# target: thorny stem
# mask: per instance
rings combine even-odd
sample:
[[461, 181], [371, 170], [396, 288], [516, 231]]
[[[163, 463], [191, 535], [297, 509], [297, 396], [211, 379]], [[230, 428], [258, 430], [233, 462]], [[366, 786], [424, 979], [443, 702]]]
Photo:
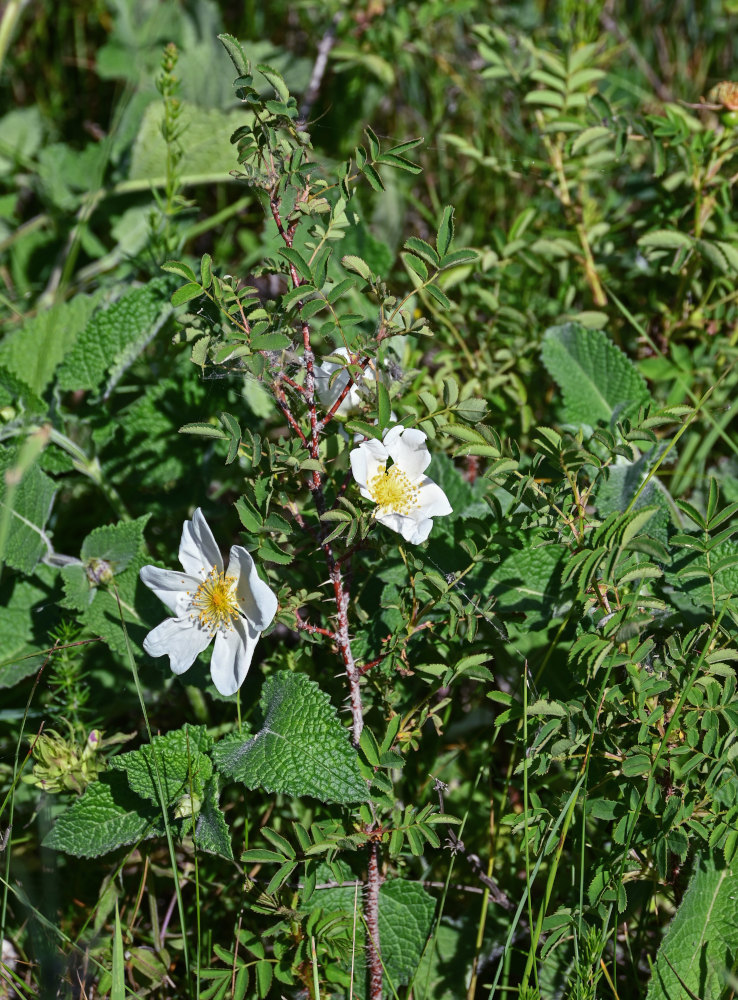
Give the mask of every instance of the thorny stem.
[[[318, 431], [321, 432], [336, 413], [354, 385], [355, 381], [349, 373], [348, 381], [331, 407], [323, 418], [318, 422]], [[367, 358], [358, 362], [364, 371], [369, 363], [369, 359]]]
[[381, 1000], [382, 996], [383, 976], [383, 970], [380, 954], [379, 931], [378, 921], [380, 877], [378, 861], [378, 843], [371, 841], [369, 845], [369, 857], [364, 906], [364, 913], [368, 930], [367, 947], [370, 982], [369, 993], [371, 1000]]
[[303, 445], [307, 446], [307, 440], [295, 417], [292, 413], [287, 402], [285, 394], [280, 384], [280, 380], [276, 379], [273, 385], [273, 390], [275, 398], [290, 426], [299, 437]]
[[[337, 626], [334, 636], [349, 682], [352, 719], [352, 735], [354, 744], [358, 745], [363, 727], [363, 711], [360, 687], [360, 676], [352, 654], [348, 623], [349, 594], [339, 562], [334, 555], [331, 543], [326, 538], [326, 533], [321, 521], [319, 540], [327, 564], [330, 580], [333, 585], [337, 616]], [[305, 321], [301, 322], [306, 373], [304, 387], [304, 396], [310, 419], [310, 431], [309, 440], [299, 427], [286, 406], [286, 400], [280, 404], [289, 422], [309, 451], [312, 460], [319, 461], [320, 434], [325, 424], [318, 420], [315, 395], [314, 356], [311, 345], [309, 324]], [[270, 194], [270, 209], [279, 233], [287, 247], [292, 247], [296, 227], [296, 223], [285, 229], [281, 218], [279, 197], [275, 188]], [[321, 471], [317, 468], [312, 471], [308, 485], [314, 498], [319, 518], [327, 511]], [[290, 274], [294, 288], [299, 287], [303, 282], [294, 265], [290, 262]], [[298, 200], [306, 200], [309, 195], [309, 188], [305, 188]], [[302, 302], [298, 302], [298, 308], [302, 308]]]
[[[393, 652], [396, 652], [397, 646], [384, 653], [380, 654], [377, 658], [362, 665], [358, 670], [361, 676], [380, 663]], [[419, 632], [427, 628], [432, 629], [435, 623], [430, 621], [426, 621], [413, 628], [406, 637], [402, 643], [403, 648], [412, 637]], [[393, 638], [391, 633], [382, 640], [382, 645], [388, 642]]]
[[298, 630], [306, 631], [311, 634], [319, 634], [327, 637], [331, 639], [335, 639], [335, 633], [331, 630], [313, 625], [301, 618], [298, 611], [295, 612], [297, 626]]
[[[340, 562], [335, 556], [324, 523], [319, 520], [318, 539], [324, 554], [334, 592], [336, 607], [336, 628], [334, 634], [303, 622], [303, 627], [329, 636], [335, 642], [342, 660], [349, 684], [352, 719], [352, 736], [354, 745], [358, 747], [364, 724], [359, 672], [352, 653], [348, 621], [349, 591], [345, 581]], [[305, 376], [303, 396], [309, 413], [310, 425], [309, 439], [299, 427], [289, 409], [283, 390], [277, 381], [277, 398], [289, 422], [315, 462], [308, 485], [313, 496], [318, 515], [321, 520], [327, 509], [320, 466], [320, 435], [333, 413], [329, 413], [322, 421], [318, 419], [315, 392], [314, 359], [308, 322], [301, 322], [305, 364]], [[368, 955], [370, 974], [370, 1000], [382, 1000], [383, 973], [380, 952], [378, 917], [380, 877], [378, 863], [378, 845], [371, 842], [364, 909], [369, 934]], [[292, 247], [297, 222], [286, 229], [282, 223], [278, 193], [275, 188], [270, 194], [270, 208], [279, 233], [287, 247]], [[303, 282], [294, 265], [290, 261], [290, 273], [293, 287], [298, 288]], [[336, 410], [352, 385], [351, 378], [342, 395], [334, 406]], [[298, 198], [305, 201], [310, 194], [307, 186]], [[298, 310], [304, 303], [298, 302]]]

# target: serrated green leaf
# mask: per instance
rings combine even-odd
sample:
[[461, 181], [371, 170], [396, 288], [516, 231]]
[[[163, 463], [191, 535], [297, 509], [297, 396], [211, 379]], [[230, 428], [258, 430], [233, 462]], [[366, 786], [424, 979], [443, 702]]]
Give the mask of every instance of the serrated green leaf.
[[57, 618], [57, 614], [48, 599], [53, 587], [57, 571], [41, 564], [32, 578], [24, 579], [15, 574], [4, 573], [0, 587], [0, 689], [11, 687], [37, 671], [41, 667], [51, 643], [45, 641], [45, 637]]
[[384, 184], [378, 172], [372, 164], [367, 163], [362, 169], [361, 171], [366, 178], [372, 188], [375, 192], [380, 193], [384, 191]]
[[278, 251], [279, 255], [285, 258], [290, 264], [294, 266], [300, 277], [309, 282], [312, 282], [312, 273], [309, 264], [299, 252], [295, 248], [284, 248]]
[[289, 841], [276, 831], [268, 827], [263, 827], [261, 833], [283, 855], [283, 859], [294, 860], [296, 856], [295, 851]]
[[370, 425], [364, 421], [356, 420], [350, 420], [346, 422], [346, 430], [351, 433], [363, 435], [365, 437], [381, 440], [382, 434], [381, 430], [375, 425]]
[[369, 764], [375, 767], [380, 766], [379, 749], [376, 739], [368, 726], [364, 726], [360, 739], [360, 746]]
[[267, 960], [263, 960], [256, 963], [255, 969], [258, 997], [262, 1000], [267, 997], [271, 987], [273, 975], [273, 967], [271, 962]]
[[286, 103], [289, 99], [290, 94], [285, 82], [281, 74], [270, 66], [266, 64], [257, 64], [256, 68], [267, 80], [274, 89], [281, 101]]
[[206, 253], [202, 255], [200, 268], [202, 287], [206, 290], [210, 288], [213, 279], [212, 268], [212, 259], [210, 255]]
[[96, 528], [83, 540], [80, 555], [83, 563], [96, 558], [110, 563], [113, 573], [121, 573], [135, 557], [140, 548], [142, 531], [151, 515], [147, 514], [137, 521], [121, 522]]
[[228, 33], [222, 33], [217, 36], [229, 55], [239, 77], [247, 76], [250, 72], [250, 63], [245, 54], [240, 42], [232, 35]]
[[388, 976], [396, 986], [408, 982], [415, 971], [428, 939], [435, 909], [435, 901], [422, 886], [415, 882], [401, 879], [387, 879], [380, 888], [379, 899], [379, 930], [382, 959]]
[[365, 801], [368, 797], [367, 786], [361, 776], [357, 755], [327, 695], [306, 675], [280, 671], [266, 680], [260, 702], [265, 718], [262, 729], [248, 741], [238, 734], [223, 739], [214, 749], [213, 759], [224, 774], [252, 788], [260, 787], [293, 795], [310, 795], [327, 802], [344, 803]]
[[37, 396], [43, 393], [63, 359], [72, 349], [77, 339], [86, 326], [100, 296], [77, 295], [68, 302], [59, 303], [29, 319], [21, 327], [6, 334], [0, 346], [0, 364], [18, 378]]
[[129, 523], [138, 535], [138, 544], [135, 557], [122, 572], [115, 576], [109, 586], [99, 588], [94, 600], [80, 616], [80, 622], [86, 625], [93, 635], [102, 637], [116, 653], [125, 656], [127, 648], [115, 592], [119, 595], [124, 619], [130, 640], [136, 653], [142, 655], [142, 642], [150, 628], [159, 623], [163, 617], [161, 604], [149, 589], [141, 586], [138, 575], [141, 567], [152, 561], [146, 552], [143, 533], [149, 514]]
[[203, 287], [198, 283], [188, 283], [175, 291], [171, 296], [170, 300], [173, 307], [176, 307], [194, 299], [203, 293]]
[[451, 310], [451, 302], [442, 290], [437, 286], [433, 284], [427, 285], [425, 291], [431, 296], [442, 309], [447, 310]]
[[282, 333], [273, 332], [256, 335], [252, 337], [250, 347], [255, 351], [272, 351], [288, 349], [291, 345], [291, 341], [289, 337]]
[[223, 410], [220, 415], [220, 419], [224, 430], [229, 436], [230, 438], [234, 438], [240, 441], [242, 433], [240, 425], [237, 419], [231, 414]]
[[[35, 464], [25, 471], [18, 465], [19, 449], [7, 448], [0, 445], [0, 546], [0, 561], [26, 574], [30, 574], [41, 558], [51, 550], [45, 533], [45, 529], [51, 510], [56, 490], [53, 481]], [[19, 476], [23, 476], [17, 484], [12, 481]]]
[[722, 595], [729, 595], [734, 598], [738, 595], [738, 567], [734, 561], [738, 554], [738, 541], [727, 540], [714, 547], [708, 555], [702, 552], [690, 552], [683, 556], [676, 558], [666, 575], [667, 582], [680, 588], [695, 604], [709, 608], [722, 603]]
[[472, 248], [462, 248], [448, 253], [441, 259], [441, 267], [445, 269], [457, 266], [462, 264], [475, 262], [479, 257], [478, 252]]
[[613, 135], [610, 129], [601, 125], [597, 125], [584, 129], [576, 138], [571, 147], [571, 155], [574, 156], [584, 148], [595, 143], [604, 138], [611, 140]]
[[74, 856], [86, 858], [97, 857], [116, 849], [163, 832], [161, 811], [146, 803], [130, 790], [124, 775], [113, 772], [103, 774], [100, 780], [89, 785], [82, 797], [61, 815], [44, 841], [44, 846], [63, 851]]
[[650, 397], [644, 380], [631, 361], [612, 343], [602, 331], [586, 328], [573, 322], [561, 326], [549, 328], [544, 335], [542, 357], [544, 365], [563, 393], [565, 409], [564, 419], [569, 423], [593, 426], [600, 421], [608, 424], [622, 412], [647, 403]]
[[62, 567], [61, 574], [64, 591], [64, 598], [59, 602], [62, 607], [82, 611], [89, 605], [94, 598], [96, 590], [90, 583], [85, 567], [77, 562]]
[[240, 859], [246, 864], [259, 863], [267, 864], [272, 863], [281, 863], [285, 860], [281, 853], [267, 849], [250, 849], [243, 852]]
[[341, 264], [345, 269], [356, 273], [367, 281], [371, 280], [372, 273], [368, 264], [360, 257], [353, 255], [346, 255], [341, 258]]
[[404, 253], [401, 255], [405, 264], [410, 271], [419, 278], [422, 284], [428, 280], [428, 270], [424, 261], [418, 257], [408, 253]]
[[364, 129], [368, 141], [371, 158], [375, 160], [380, 154], [380, 143], [374, 131], [368, 126]]
[[142, 798], [159, 804], [157, 773], [168, 806], [172, 805], [184, 794], [190, 794], [190, 786], [196, 795], [203, 797], [206, 784], [212, 774], [212, 764], [207, 754], [212, 744], [205, 727], [186, 724], [182, 728], [154, 738], [151, 745], [144, 745], [140, 749], [114, 757], [110, 763], [110, 769], [125, 772], [131, 790]]
[[409, 237], [405, 242], [404, 247], [412, 252], [430, 264], [435, 268], [439, 267], [440, 260], [439, 255], [431, 245], [424, 240], [417, 237]]
[[157, 278], [144, 285], [127, 292], [109, 307], [94, 314], [60, 367], [58, 378], [60, 388], [67, 390], [97, 390], [108, 372], [112, 372], [119, 364], [131, 362], [171, 314], [171, 308], [168, 298], [171, 287], [171, 278]]
[[180, 261], [170, 260], [165, 262], [161, 265], [161, 269], [169, 273], [174, 274], [185, 279], [185, 281], [192, 283], [197, 284], [197, 278], [193, 269], [187, 263]]
[[[380, 949], [385, 972], [383, 996], [391, 996], [390, 981], [395, 989], [411, 980], [416, 970], [430, 933], [436, 902], [421, 885], [413, 881], [397, 878], [387, 878], [379, 889], [379, 927]], [[316, 891], [309, 902], [308, 910], [319, 907], [325, 911], [342, 911], [353, 921], [355, 888], [351, 885], [342, 887]], [[364, 930], [357, 924], [357, 946], [354, 956], [355, 967], [363, 971], [364, 961]], [[337, 862], [334, 866], [338, 871], [329, 876], [330, 869], [324, 868], [325, 877], [332, 877], [338, 881], [350, 881], [354, 877], [347, 865]], [[399, 851], [402, 834], [393, 830], [393, 848]]]
[[386, 428], [391, 418], [391, 406], [389, 394], [386, 386], [380, 379], [376, 383], [377, 390], [378, 422], [380, 430]]
[[436, 247], [438, 253], [442, 259], [448, 252], [454, 236], [454, 224], [453, 220], [454, 210], [452, 206], [446, 206], [443, 211], [436, 238]]
[[35, 417], [45, 417], [47, 410], [47, 406], [25, 382], [6, 367], [0, 367], [0, 408], [8, 407], [17, 412], [24, 411], [28, 414]]
[[718, 1000], [725, 995], [726, 980], [734, 965], [734, 956], [738, 948], [738, 924], [735, 919], [735, 900], [738, 895], [738, 877], [730, 866], [718, 863], [717, 856], [701, 854], [696, 857], [693, 874], [683, 899], [660, 947], [647, 994], [647, 1000], [681, 1000], [689, 996], [707, 1000]]
[[640, 247], [658, 249], [665, 249], [674, 250], [691, 248], [694, 244], [694, 239], [686, 233], [674, 230], [655, 230], [640, 237], [637, 242]]
[[223, 429], [212, 424], [195, 422], [183, 425], [179, 428], [178, 432], [182, 434], [188, 434], [222, 440], [228, 440], [228, 436]]
[[202, 808], [196, 822], [195, 833], [195, 842], [200, 849], [233, 860], [233, 853], [230, 835], [224, 814], [220, 807], [217, 776], [214, 776], [206, 783]]
[[552, 544], [534, 545], [510, 554], [493, 573], [491, 592], [497, 596], [497, 607], [526, 612], [528, 616], [544, 621], [550, 620], [553, 607], [561, 598], [561, 569], [564, 552], [562, 548]]
[[287, 880], [296, 868], [298, 863], [295, 861], [287, 861], [275, 872], [265, 889], [266, 895], [271, 895], [278, 891]]

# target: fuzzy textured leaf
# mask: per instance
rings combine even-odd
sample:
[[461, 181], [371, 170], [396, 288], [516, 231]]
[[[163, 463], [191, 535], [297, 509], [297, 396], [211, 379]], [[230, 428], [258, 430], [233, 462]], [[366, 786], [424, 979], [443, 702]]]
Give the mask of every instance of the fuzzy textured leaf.
[[233, 853], [230, 835], [224, 814], [220, 807], [217, 776], [213, 776], [208, 782], [205, 788], [203, 807], [197, 819], [195, 831], [195, 838], [198, 845], [201, 849], [233, 860]]
[[78, 337], [87, 324], [98, 300], [95, 296], [77, 295], [71, 301], [56, 304], [28, 320], [23, 326], [8, 333], [0, 346], [0, 363], [25, 383], [38, 395], [42, 393], [53, 377], [55, 370], [74, 345]]
[[146, 345], [171, 312], [171, 306], [168, 300], [173, 280], [163, 276], [125, 293], [111, 306], [94, 314], [84, 330], [78, 337], [72, 351], [68, 354], [59, 370], [59, 386], [66, 390], [97, 390], [108, 373], [114, 370], [121, 363], [127, 363]]
[[257, 787], [293, 795], [310, 795], [325, 802], [346, 803], [363, 801], [368, 798], [367, 786], [360, 774], [358, 756], [327, 695], [306, 675], [280, 671], [265, 682], [260, 702], [265, 721], [261, 730], [248, 740], [236, 734], [221, 741], [213, 750], [213, 760], [223, 773], [253, 789]]
[[698, 997], [702, 1000], [716, 1000], [725, 995], [727, 975], [733, 970], [738, 949], [738, 925], [735, 919], [735, 900], [738, 893], [738, 877], [730, 867], [719, 864], [714, 856], [696, 858], [694, 873], [680, 906], [666, 934], [657, 957], [646, 1000], [686, 1000], [690, 997]]
[[10, 687], [36, 672], [43, 662], [47, 649], [54, 643], [45, 641], [45, 635], [56, 617], [56, 613], [48, 598], [52, 592], [56, 571], [42, 564], [31, 579], [23, 579], [16, 575], [4, 574], [0, 588], [0, 651], [0, 689]]
[[124, 775], [110, 771], [88, 787], [83, 796], [61, 815], [44, 841], [44, 845], [78, 857], [98, 857], [118, 848], [161, 833], [161, 812], [157, 808], [147, 805], [129, 789]]
[[419, 883], [398, 879], [389, 879], [382, 884], [379, 895], [379, 929], [382, 958], [389, 977], [395, 986], [406, 983], [417, 967], [430, 932], [436, 902]]
[[532, 545], [515, 552], [504, 561], [494, 574], [491, 591], [497, 597], [497, 607], [518, 611], [525, 611], [528, 616], [548, 620], [552, 617], [552, 608], [560, 599], [561, 583], [560, 578], [563, 553], [557, 546], [550, 544]]
[[111, 769], [125, 772], [131, 791], [153, 803], [159, 803], [156, 770], [157, 763], [162, 787], [167, 806], [172, 805], [182, 794], [189, 794], [191, 784], [195, 794], [202, 795], [212, 772], [212, 764], [207, 754], [212, 742], [204, 726], [195, 727], [187, 724], [180, 729], [153, 738], [153, 743], [113, 758], [110, 763]]
[[628, 357], [599, 330], [588, 329], [574, 322], [547, 329], [544, 336], [542, 355], [544, 365], [563, 393], [564, 399], [564, 418], [567, 423], [592, 426], [601, 421], [608, 424], [626, 410], [648, 402], [649, 394], [644, 380]]
[[[417, 968], [431, 928], [436, 902], [420, 884], [399, 878], [388, 878], [381, 886], [379, 892], [379, 936], [383, 964], [386, 972], [383, 996], [392, 996], [388, 979], [395, 988], [408, 982]], [[307, 908], [320, 907], [325, 911], [343, 911], [353, 920], [355, 889], [352, 885], [316, 891]], [[343, 881], [350, 881], [354, 876], [346, 864], [339, 861], [332, 866], [332, 871], [326, 867], [318, 875], [327, 878], [341, 876]], [[356, 966], [364, 971], [363, 948], [358, 947], [355, 956]], [[357, 944], [363, 944], [365, 933], [362, 926], [357, 925]], [[365, 996], [360, 978], [354, 982], [357, 995]]]
[[94, 559], [104, 560], [112, 564], [113, 573], [122, 572], [132, 560], [140, 549], [143, 529], [151, 515], [145, 515], [137, 520], [102, 526], [93, 530], [83, 541], [80, 556], [83, 561]]
[[130, 527], [134, 527], [139, 537], [136, 554], [124, 571], [115, 576], [111, 586], [99, 588], [94, 600], [79, 618], [94, 635], [101, 636], [113, 650], [123, 656], [126, 654], [126, 645], [115, 590], [120, 598], [123, 616], [134, 651], [139, 651], [144, 637], [150, 629], [165, 617], [165, 612], [157, 598], [140, 583], [138, 575], [142, 566], [152, 561], [146, 552], [143, 537], [143, 530], [149, 514], [130, 522]]
[[36, 465], [27, 470], [13, 492], [11, 502], [7, 503], [9, 488], [5, 477], [15, 466], [18, 454], [16, 450], [0, 446], [0, 525], [7, 519], [8, 528], [0, 556], [0, 560], [26, 574], [30, 574], [38, 562], [50, 550], [44, 530], [50, 514], [55, 492], [54, 482]]

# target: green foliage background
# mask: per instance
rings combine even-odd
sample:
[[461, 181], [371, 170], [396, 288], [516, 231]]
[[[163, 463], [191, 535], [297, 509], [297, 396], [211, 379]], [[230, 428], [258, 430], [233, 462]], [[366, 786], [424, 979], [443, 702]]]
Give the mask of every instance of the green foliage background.
[[[0, 18], [0, 87], [9, 109], [0, 119], [0, 830], [0, 924], [20, 961], [4, 957], [0, 994], [28, 996], [368, 997], [363, 898], [372, 843], [381, 858], [378, 926], [387, 997], [729, 997], [735, 988], [738, 823], [736, 636], [738, 629], [738, 445], [735, 432], [738, 235], [733, 207], [737, 157], [736, 8], [732, 0], [641, 4], [405, 2], [239, 4], [68, 0], [58, 5], [7, 4]], [[200, 505], [222, 547], [246, 545], [281, 601], [276, 624], [262, 639], [238, 701], [222, 699], [209, 682], [206, 654], [180, 679], [141, 650], [144, 637], [166, 614], [137, 576], [143, 564], [173, 565], [183, 521]], [[374, 523], [348, 472], [352, 435], [374, 436], [396, 421], [424, 430], [433, 456], [429, 472], [454, 507], [419, 547]], [[291, 432], [287, 409], [306, 433], [304, 323], [319, 360], [344, 347], [380, 378], [363, 383], [360, 410], [327, 423], [317, 457]], [[330, 635], [337, 617], [318, 540], [329, 537], [347, 574], [351, 646], [361, 673], [365, 728], [358, 749], [349, 740], [346, 675]], [[306, 481], [323, 475], [328, 512], [317, 510]], [[296, 230], [286, 246], [265, 191]]]

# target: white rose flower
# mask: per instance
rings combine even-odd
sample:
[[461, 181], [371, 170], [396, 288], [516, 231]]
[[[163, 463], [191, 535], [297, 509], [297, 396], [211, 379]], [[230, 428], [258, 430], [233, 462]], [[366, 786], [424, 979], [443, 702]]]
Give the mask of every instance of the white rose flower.
[[178, 557], [185, 572], [166, 570], [148, 564], [140, 569], [140, 578], [176, 616], [161, 623], [146, 636], [143, 647], [153, 657], [169, 654], [171, 669], [177, 675], [188, 670], [198, 655], [215, 639], [211, 665], [211, 677], [216, 688], [222, 695], [231, 695], [237, 691], [246, 677], [259, 636], [274, 618], [278, 603], [272, 590], [258, 575], [251, 555], [241, 546], [232, 546], [227, 574], [212, 533], [199, 507], [190, 521], [184, 521]]
[[[348, 383], [350, 375], [344, 368], [331, 383], [331, 376], [343, 366], [333, 362], [325, 361], [315, 366], [314, 371], [315, 384], [317, 395], [326, 410], [330, 410]], [[344, 417], [360, 409], [362, 402], [357, 386], [357, 382], [368, 387], [374, 384], [375, 379], [372, 371], [368, 370], [355, 381], [346, 396], [337, 409], [336, 414]], [[345, 358], [348, 362], [351, 354], [345, 347], [340, 347], [331, 353]]]
[[[372, 439], [364, 442], [349, 453], [352, 472], [363, 496], [376, 504], [375, 519], [400, 534], [409, 543], [418, 544], [426, 540], [432, 527], [432, 517], [452, 514], [452, 509], [443, 490], [423, 473], [432, 459], [426, 445], [426, 434], [420, 430], [395, 426], [385, 432], [382, 442]], [[387, 459], [392, 459], [393, 464], [387, 469]]]

